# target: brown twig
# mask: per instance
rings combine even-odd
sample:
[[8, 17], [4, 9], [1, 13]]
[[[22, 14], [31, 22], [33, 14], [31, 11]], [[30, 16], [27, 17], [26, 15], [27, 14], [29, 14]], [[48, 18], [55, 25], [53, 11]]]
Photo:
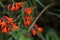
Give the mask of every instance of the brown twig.
[[52, 3], [50, 4], [43, 8], [43, 9], [39, 14], [31, 25], [27, 32], [29, 32], [33, 27], [36, 22], [43, 13], [49, 8], [54, 5], [56, 4], [54, 3]]

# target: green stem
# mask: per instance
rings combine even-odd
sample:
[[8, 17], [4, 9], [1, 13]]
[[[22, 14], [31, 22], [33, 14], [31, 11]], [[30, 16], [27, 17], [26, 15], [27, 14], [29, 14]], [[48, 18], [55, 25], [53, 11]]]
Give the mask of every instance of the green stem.
[[14, 2], [14, 0], [11, 1]]
[[35, 0], [44, 8], [45, 7], [39, 0]]

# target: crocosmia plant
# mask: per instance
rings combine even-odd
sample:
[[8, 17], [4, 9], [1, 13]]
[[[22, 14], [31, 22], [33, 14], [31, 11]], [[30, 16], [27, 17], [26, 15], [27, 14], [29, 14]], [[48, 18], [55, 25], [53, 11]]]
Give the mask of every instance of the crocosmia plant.
[[43, 0], [0, 0], [0, 40], [60, 40], [60, 39], [58, 35], [60, 35], [59, 33], [60, 33], [60, 32], [56, 32], [56, 31], [60, 30], [58, 29], [59, 27], [59, 23], [60, 23], [59, 19], [60, 17], [59, 12], [60, 8], [59, 10], [59, 3], [57, 6], [57, 3], [53, 1]]

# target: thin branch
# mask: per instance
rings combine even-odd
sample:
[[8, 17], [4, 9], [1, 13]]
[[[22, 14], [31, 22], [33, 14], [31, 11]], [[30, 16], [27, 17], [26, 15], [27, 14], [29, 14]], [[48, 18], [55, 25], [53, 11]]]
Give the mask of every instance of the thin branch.
[[21, 16], [22, 15], [18, 15], [18, 16], [14, 21], [14, 22], [18, 20]]
[[27, 32], [29, 32], [33, 27], [36, 22], [43, 13], [50, 7], [54, 5], [55, 5], [55, 3], [51, 3], [53, 4], [50, 4], [43, 8], [43, 9], [39, 14], [31, 25]]

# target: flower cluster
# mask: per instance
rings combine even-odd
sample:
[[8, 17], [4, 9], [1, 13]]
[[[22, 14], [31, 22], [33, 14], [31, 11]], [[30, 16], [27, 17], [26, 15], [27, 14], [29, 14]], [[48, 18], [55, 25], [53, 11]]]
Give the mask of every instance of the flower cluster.
[[11, 31], [13, 28], [14, 30], [15, 32], [18, 28], [18, 26], [12, 21], [14, 21], [13, 18], [10, 18], [6, 16], [4, 16], [3, 19], [0, 19], [0, 29], [2, 33], [7, 33]]
[[24, 19], [24, 26], [29, 25], [32, 23], [32, 20], [30, 16], [29, 16], [32, 12], [31, 8], [26, 8], [25, 7], [24, 12], [26, 15], [24, 17], [25, 21]]
[[[26, 14], [22, 17], [24, 18], [23, 24], [24, 26], [28, 26], [31, 25], [32, 21], [32, 19], [30, 15], [32, 13], [32, 9], [28, 7], [27, 7], [22, 11]], [[18, 10], [23, 6], [24, 2], [20, 2], [16, 3], [16, 2], [11, 5], [9, 3], [8, 7], [8, 11], [17, 11]], [[32, 30], [32, 35], [36, 36], [35, 35], [37, 34], [36, 31], [38, 32], [42, 32], [43, 28], [37, 26], [39, 25], [35, 24], [34, 23], [34, 28]], [[13, 18], [9, 18], [6, 16], [3, 17], [6, 19], [7, 19], [9, 24], [12, 25], [12, 26], [15, 31], [18, 27], [19, 26], [16, 26], [13, 22]], [[3, 32], [4, 32], [4, 31], [3, 30]]]
[[24, 11], [27, 15], [30, 15], [32, 12], [31, 8], [25, 8]]
[[32, 21], [30, 16], [24, 16], [25, 20], [24, 21], [24, 26], [29, 25], [31, 24], [31, 20]]
[[[37, 33], [38, 32], [42, 32], [43, 30], [44, 29], [40, 27], [36, 24], [34, 24], [34, 28], [32, 30], [32, 34], [34, 37]], [[37, 31], [37, 32], [36, 33], [36, 31]]]
[[[26, 8], [25, 7], [24, 12], [26, 15], [24, 17], [25, 21], [24, 19], [24, 26], [29, 25], [32, 23], [32, 17], [31, 19], [30, 15], [32, 12], [31, 8]], [[39, 25], [35, 24], [34, 23], [34, 28], [32, 30], [32, 35], [35, 36], [37, 34], [35, 28], [36, 28], [38, 32], [42, 32], [43, 28], [37, 26]]]
[[14, 2], [12, 5], [8, 4], [8, 11], [17, 11], [18, 10], [23, 6], [24, 2]]
[[[32, 18], [29, 16], [32, 12], [31, 8], [26, 8], [25, 7], [24, 12], [26, 15], [24, 17], [25, 21], [24, 19], [24, 26], [29, 25], [32, 23]], [[37, 26], [39, 25], [35, 24], [34, 23], [34, 28], [32, 30], [32, 34], [34, 37], [37, 33], [36, 32], [37, 29], [38, 32], [42, 32], [43, 28]], [[36, 31], [35, 29], [36, 27]]]

